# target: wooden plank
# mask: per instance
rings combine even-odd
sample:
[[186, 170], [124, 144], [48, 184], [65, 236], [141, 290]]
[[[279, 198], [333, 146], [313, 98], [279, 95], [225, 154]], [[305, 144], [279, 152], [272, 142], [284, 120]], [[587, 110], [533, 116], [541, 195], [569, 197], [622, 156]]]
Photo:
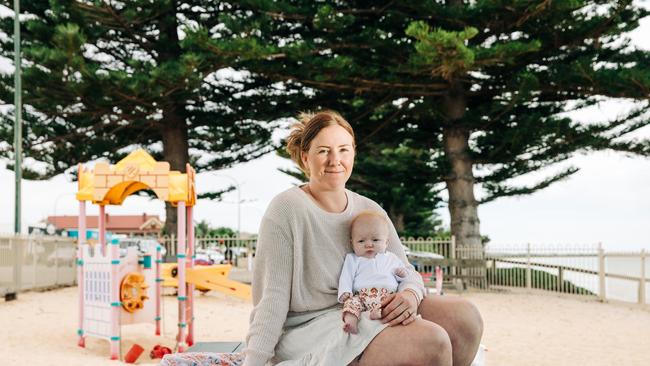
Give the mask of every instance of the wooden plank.
[[201, 352], [224, 353], [234, 353], [241, 352], [245, 346], [245, 342], [197, 342], [185, 352]]

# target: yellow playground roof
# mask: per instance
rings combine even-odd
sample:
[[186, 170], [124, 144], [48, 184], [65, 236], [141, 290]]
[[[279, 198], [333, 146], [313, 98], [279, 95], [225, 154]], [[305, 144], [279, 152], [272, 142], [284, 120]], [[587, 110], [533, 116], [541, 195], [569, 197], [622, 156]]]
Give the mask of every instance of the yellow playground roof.
[[103, 162], [96, 163], [93, 170], [80, 164], [78, 170], [78, 191], [75, 198], [80, 201], [91, 201], [96, 204], [107, 205], [121, 205], [126, 197], [140, 190], [151, 189], [159, 199], [170, 202], [175, 205], [182, 200], [188, 206], [192, 206], [196, 203], [195, 182], [195, 171], [190, 165], [186, 163], [186, 174], [178, 171], [170, 171], [170, 166], [168, 162], [158, 162], [144, 150], [138, 149], [114, 165]]

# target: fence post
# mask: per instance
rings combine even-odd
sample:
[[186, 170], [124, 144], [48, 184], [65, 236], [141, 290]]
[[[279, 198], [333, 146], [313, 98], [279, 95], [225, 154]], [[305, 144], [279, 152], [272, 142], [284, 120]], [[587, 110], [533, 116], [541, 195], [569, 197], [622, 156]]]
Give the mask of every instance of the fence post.
[[54, 241], [55, 265], [55, 284], [53, 285], [58, 286], [59, 284], [59, 249], [58, 251], [59, 246], [59, 242], [56, 238]]
[[248, 240], [247, 241], [247, 267], [248, 271], [252, 271], [252, 243], [250, 239]]
[[[452, 259], [452, 263], [455, 263], [456, 255], [456, 242], [455, 235], [451, 235], [450, 248], [450, 252], [449, 254], [451, 261]], [[452, 265], [451, 269], [451, 273], [453, 280], [453, 282], [454, 286], [458, 286], [458, 279], [456, 278], [457, 272], [455, 265]]]
[[170, 256], [174, 256], [174, 258], [177, 254], [177, 244], [175, 241], [175, 236], [173, 232], [169, 237], [170, 239], [169, 249], [167, 254]]
[[641, 269], [639, 287], [639, 303], [645, 305], [646, 303], [646, 254], [645, 249], [642, 249], [640, 256], [641, 258]]
[[21, 292], [23, 287], [22, 284], [22, 274], [24, 255], [22, 251], [24, 245], [22, 236], [18, 236], [15, 242], [16, 256], [17, 260], [16, 273], [16, 278], [17, 288], [16, 293]]
[[530, 291], [532, 287], [531, 285], [532, 281], [531, 258], [531, 247], [530, 243], [527, 243], [526, 262], [526, 272], [525, 270], [526, 276], [526, 280], [525, 278], [526, 284], [526, 288], [529, 292]]
[[600, 301], [605, 302], [606, 300], [606, 295], [605, 262], [605, 257], [604, 252], [602, 247], [602, 243], [598, 243], [598, 262], [599, 284], [599, 297]]
[[37, 253], [37, 249], [33, 242], [32, 244], [31, 242], [32, 258], [33, 270], [33, 274], [32, 289], [36, 289], [37, 285], [37, 279], [38, 273], [37, 266], [38, 260]]

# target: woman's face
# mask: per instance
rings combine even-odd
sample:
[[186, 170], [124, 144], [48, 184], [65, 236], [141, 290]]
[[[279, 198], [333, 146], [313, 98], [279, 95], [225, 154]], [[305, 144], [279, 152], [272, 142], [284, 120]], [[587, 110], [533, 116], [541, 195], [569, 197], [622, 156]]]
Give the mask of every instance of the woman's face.
[[342, 127], [338, 125], [331, 125], [321, 130], [311, 142], [308, 152], [302, 152], [302, 162], [309, 172], [310, 183], [317, 185], [322, 188], [333, 190], [340, 189], [344, 187], [352, 172], [355, 154], [352, 136]]

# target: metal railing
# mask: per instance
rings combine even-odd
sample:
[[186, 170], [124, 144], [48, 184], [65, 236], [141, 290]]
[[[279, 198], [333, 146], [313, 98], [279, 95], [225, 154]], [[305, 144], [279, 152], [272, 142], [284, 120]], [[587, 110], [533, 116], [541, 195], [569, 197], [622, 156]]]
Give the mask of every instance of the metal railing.
[[76, 243], [74, 239], [56, 236], [0, 235], [0, 294], [19, 292], [28, 290], [43, 289], [76, 284]]
[[[429, 238], [402, 238], [402, 242], [411, 252], [409, 259], [423, 275], [426, 285], [434, 286], [429, 278], [433, 273], [435, 266], [440, 266], [443, 270], [446, 283], [460, 289], [471, 287], [483, 289], [513, 289], [518, 288], [584, 296], [601, 299], [601, 301], [612, 300], [650, 304], [650, 258], [644, 250], [637, 252], [605, 252], [600, 245], [519, 245], [507, 246], [489, 245], [485, 248], [480, 248], [457, 246], [453, 236], [448, 240], [436, 240]], [[443, 258], [428, 257], [422, 253], [439, 253]]]
[[579, 246], [559, 245], [528, 245], [504, 247], [500, 246], [490, 246], [486, 249], [487, 281], [491, 288], [520, 288], [594, 297], [603, 301], [615, 300], [645, 304], [650, 303], [648, 296], [648, 269], [648, 257], [645, 251], [635, 252], [605, 252], [600, 245]]

